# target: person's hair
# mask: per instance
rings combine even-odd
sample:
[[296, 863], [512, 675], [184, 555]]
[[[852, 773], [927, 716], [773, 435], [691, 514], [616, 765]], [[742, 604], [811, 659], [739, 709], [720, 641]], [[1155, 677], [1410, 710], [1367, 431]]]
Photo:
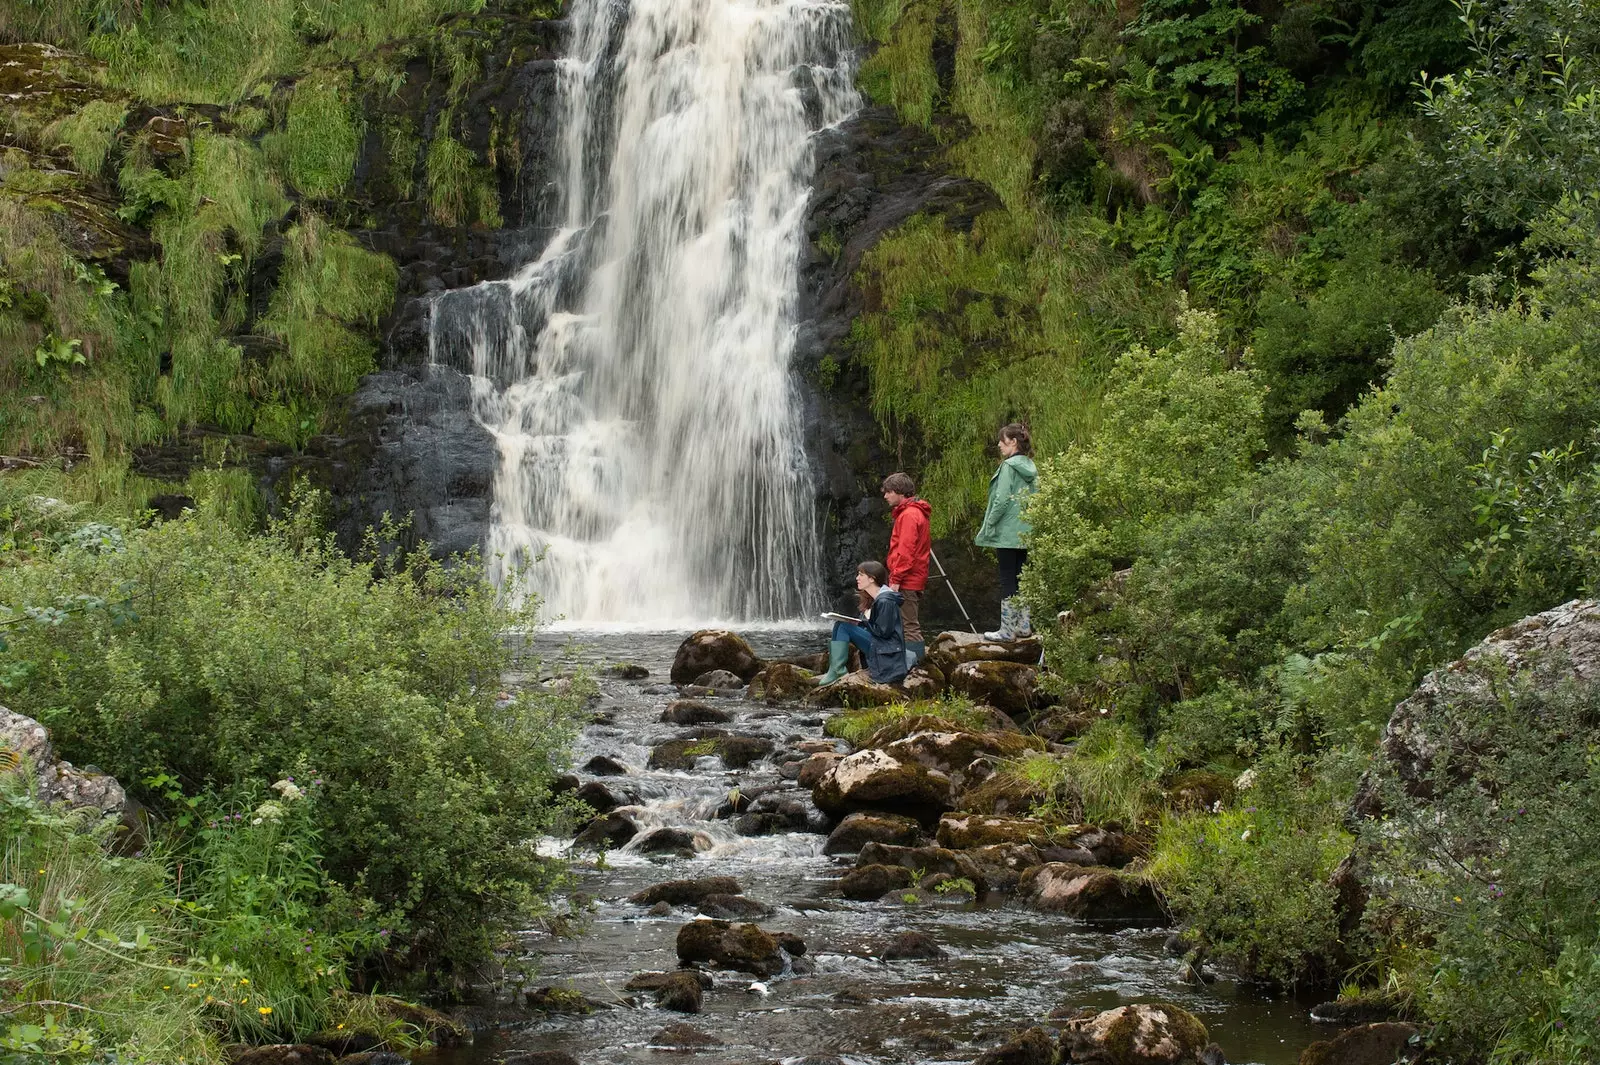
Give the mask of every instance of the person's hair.
[[885, 492], [893, 492], [906, 497], [914, 496], [916, 492], [916, 486], [914, 480], [904, 472], [894, 472], [883, 479], [880, 491]]
[[1017, 454], [1028, 456], [1033, 455], [1031, 436], [1025, 424], [1021, 423], [1010, 423], [1001, 428], [999, 432], [999, 438], [1017, 442]]
[[865, 574], [881, 587], [886, 587], [889, 583], [889, 574], [886, 568], [882, 563], [875, 561], [866, 561], [859, 564], [857, 572]]

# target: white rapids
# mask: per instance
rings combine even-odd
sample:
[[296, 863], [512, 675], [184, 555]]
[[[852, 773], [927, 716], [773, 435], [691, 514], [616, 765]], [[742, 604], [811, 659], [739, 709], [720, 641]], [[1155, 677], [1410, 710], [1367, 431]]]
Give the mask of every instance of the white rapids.
[[812, 480], [802, 448], [799, 394], [791, 371], [803, 221], [813, 169], [812, 134], [847, 117], [857, 106], [847, 4], [822, 0], [573, 0], [568, 57], [560, 61], [560, 142], [554, 178], [561, 227], [538, 258], [509, 279], [442, 293], [432, 307], [429, 357], [473, 374], [476, 416], [497, 439], [499, 454], [486, 556], [500, 586], [539, 596], [544, 616], [579, 623], [794, 617], [820, 602], [818, 533]]

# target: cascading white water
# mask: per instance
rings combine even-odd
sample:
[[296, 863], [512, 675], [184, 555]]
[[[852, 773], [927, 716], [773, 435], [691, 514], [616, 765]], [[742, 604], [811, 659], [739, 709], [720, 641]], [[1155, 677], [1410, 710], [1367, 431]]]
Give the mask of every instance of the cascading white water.
[[801, 446], [798, 396], [790, 369], [802, 224], [813, 167], [810, 134], [847, 116], [856, 107], [847, 5], [820, 0], [572, 0], [570, 56], [560, 62], [562, 139], [556, 176], [563, 224], [540, 257], [508, 280], [445, 293], [433, 303], [430, 356], [474, 375], [477, 417], [494, 433], [501, 453], [486, 553], [500, 582], [523, 570], [523, 587], [543, 599], [545, 615], [585, 623], [792, 616], [818, 601], [818, 549], [811, 480]]

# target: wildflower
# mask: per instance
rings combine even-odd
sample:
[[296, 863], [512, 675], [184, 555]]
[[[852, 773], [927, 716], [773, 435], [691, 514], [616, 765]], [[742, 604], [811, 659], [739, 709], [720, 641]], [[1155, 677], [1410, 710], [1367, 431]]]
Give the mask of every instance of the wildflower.
[[210, 1004], [216, 1002], [215, 997], [209, 994], [205, 996], [204, 1001], [206, 1004]]
[[187, 985], [189, 989], [197, 989], [200, 985], [196, 982], [192, 982]]
[[343, 1030], [346, 1026], [342, 1023], [340, 1023], [336, 1026], [336, 1030]]
[[284, 801], [293, 801], [303, 797], [303, 790], [293, 782], [293, 777], [277, 781], [271, 785], [271, 789], [277, 792]]
[[258, 1007], [257, 1011], [259, 1015], [265, 1016], [269, 1015], [273, 1012], [271, 1007], [264, 1006], [262, 1007]]
[[1236, 778], [1235, 783], [1236, 790], [1246, 790], [1253, 786], [1257, 778], [1257, 772], [1253, 769], [1247, 769]]
[[241, 985], [249, 985], [250, 982], [248, 978], [240, 978], [239, 983]]
[[269, 800], [260, 804], [254, 811], [253, 825], [258, 825], [266, 821], [276, 822], [281, 820], [285, 813], [284, 807], [276, 801]]

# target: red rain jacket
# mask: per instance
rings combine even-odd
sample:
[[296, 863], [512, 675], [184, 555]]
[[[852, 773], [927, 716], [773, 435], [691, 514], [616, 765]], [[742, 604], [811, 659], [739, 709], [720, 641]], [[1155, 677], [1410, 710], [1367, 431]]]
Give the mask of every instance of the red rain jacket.
[[931, 506], [923, 499], [914, 498], [903, 501], [893, 509], [893, 524], [887, 561], [890, 583], [904, 590], [920, 591], [926, 589], [931, 548], [929, 516]]

